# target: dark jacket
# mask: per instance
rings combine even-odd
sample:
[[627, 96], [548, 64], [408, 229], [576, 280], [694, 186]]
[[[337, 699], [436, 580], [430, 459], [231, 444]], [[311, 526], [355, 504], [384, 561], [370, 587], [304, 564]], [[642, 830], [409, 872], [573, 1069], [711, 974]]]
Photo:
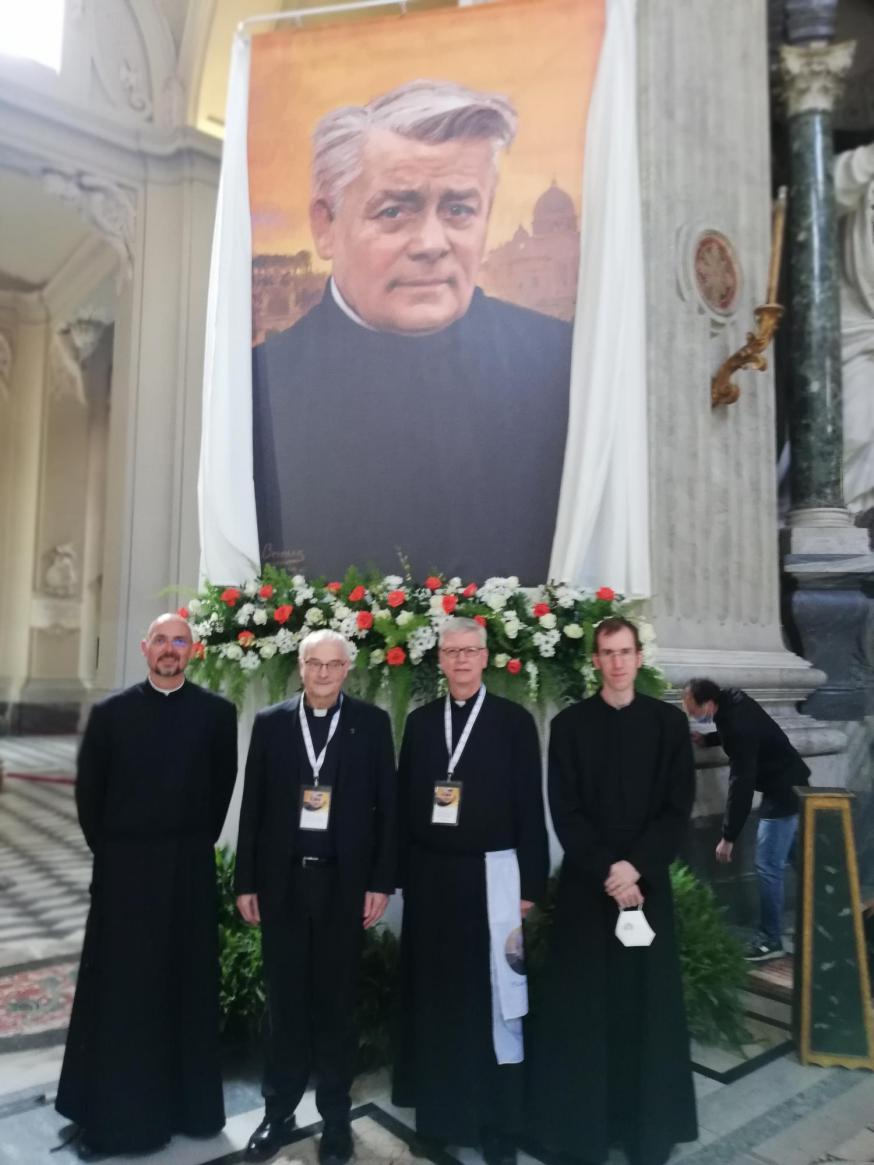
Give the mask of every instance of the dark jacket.
[[[555, 524], [566, 439], [572, 329], [569, 323], [475, 292], [466, 315], [438, 333], [415, 336], [367, 330], [342, 313], [328, 288], [322, 301], [296, 324], [253, 349], [253, 460], [259, 540], [264, 561], [301, 563], [307, 574], [340, 578], [351, 562], [395, 572], [400, 548], [415, 577], [424, 577], [438, 567], [447, 574], [475, 578], [512, 574], [533, 585], [546, 579]], [[323, 480], [326, 466], [344, 467], [331, 475], [329, 488], [313, 491], [312, 482]]]
[[721, 691], [714, 720], [719, 739], [712, 736], [705, 739], [705, 745], [721, 743], [730, 761], [730, 779], [722, 833], [726, 841], [735, 842], [749, 814], [754, 792], [763, 793], [760, 812], [762, 818], [780, 818], [798, 813], [798, 799], [792, 786], [807, 785], [810, 771], [783, 731], [758, 703], [741, 690], [730, 688]]
[[[339, 884], [351, 908], [359, 909], [366, 890], [390, 894], [394, 891], [396, 860], [396, 781], [394, 755], [389, 718], [384, 711], [344, 694], [341, 719], [333, 747], [337, 747], [338, 795], [333, 808]], [[311, 784], [311, 774], [302, 763], [297, 741], [300, 694], [260, 712], [255, 719], [247, 761], [237, 849], [235, 882], [237, 894], [257, 893], [262, 916], [285, 899], [297, 831], [301, 785]]]

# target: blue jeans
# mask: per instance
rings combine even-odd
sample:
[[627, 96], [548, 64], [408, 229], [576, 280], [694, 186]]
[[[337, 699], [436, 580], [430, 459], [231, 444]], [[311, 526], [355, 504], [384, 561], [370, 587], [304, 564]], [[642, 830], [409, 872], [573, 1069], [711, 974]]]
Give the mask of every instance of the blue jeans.
[[761, 915], [760, 930], [763, 937], [773, 945], [782, 946], [782, 934], [784, 891], [784, 872], [791, 853], [797, 830], [798, 815], [777, 818], [760, 819], [758, 826], [755, 868], [759, 884]]

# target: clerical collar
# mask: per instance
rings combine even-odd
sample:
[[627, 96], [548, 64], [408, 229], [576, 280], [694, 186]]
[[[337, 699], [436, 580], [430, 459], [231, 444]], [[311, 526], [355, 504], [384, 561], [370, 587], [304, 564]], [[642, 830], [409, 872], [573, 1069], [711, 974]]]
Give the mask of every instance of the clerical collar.
[[178, 687], [169, 689], [160, 688], [151, 680], [151, 676], [148, 674], [147, 679], [151, 687], [157, 692], [164, 696], [169, 696], [177, 692], [181, 691], [185, 683], [185, 679], [183, 675], [183, 682]]
[[635, 694], [632, 694], [631, 699], [626, 703], [618, 705], [612, 703], [604, 697], [603, 689], [599, 694], [604, 704], [611, 709], [615, 711], [621, 711], [626, 709], [634, 703], [635, 698]]
[[329, 285], [334, 302], [346, 316], [359, 326], [367, 330], [374, 331], [378, 330], [364, 321], [344, 299], [333, 277], [329, 279]]
[[341, 707], [343, 700], [342, 692], [336, 703], [328, 708], [314, 708], [304, 698], [304, 706], [307, 713], [319, 719], [332, 715]]
[[470, 696], [464, 699], [458, 699], [451, 697], [454, 705], [459, 708], [463, 708], [471, 704], [477, 697], [479, 693], [479, 689]]

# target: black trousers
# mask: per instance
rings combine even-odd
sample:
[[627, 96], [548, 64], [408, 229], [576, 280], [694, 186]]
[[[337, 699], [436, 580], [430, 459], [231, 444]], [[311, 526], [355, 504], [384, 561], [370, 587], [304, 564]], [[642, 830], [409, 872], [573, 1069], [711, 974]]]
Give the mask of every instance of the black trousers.
[[262, 1090], [268, 1117], [281, 1118], [294, 1112], [313, 1073], [316, 1077], [316, 1106], [324, 1120], [348, 1119], [357, 1048], [357, 1033], [354, 1020], [363, 933], [361, 915], [351, 916], [341, 903], [335, 866], [294, 867], [284, 906], [262, 919], [263, 966], [267, 1001], [266, 1057]]

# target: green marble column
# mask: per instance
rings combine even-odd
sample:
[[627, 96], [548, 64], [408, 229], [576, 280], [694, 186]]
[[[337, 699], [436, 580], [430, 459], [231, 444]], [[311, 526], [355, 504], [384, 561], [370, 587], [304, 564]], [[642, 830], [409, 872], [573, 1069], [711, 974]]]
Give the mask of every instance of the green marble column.
[[848, 525], [842, 490], [842, 425], [840, 329], [837, 234], [832, 171], [832, 107], [853, 57], [853, 43], [836, 45], [782, 46], [781, 63], [789, 116], [790, 164], [790, 192], [786, 248], [788, 252], [791, 342], [789, 355], [792, 402], [790, 429], [792, 448], [791, 491], [793, 525]]

